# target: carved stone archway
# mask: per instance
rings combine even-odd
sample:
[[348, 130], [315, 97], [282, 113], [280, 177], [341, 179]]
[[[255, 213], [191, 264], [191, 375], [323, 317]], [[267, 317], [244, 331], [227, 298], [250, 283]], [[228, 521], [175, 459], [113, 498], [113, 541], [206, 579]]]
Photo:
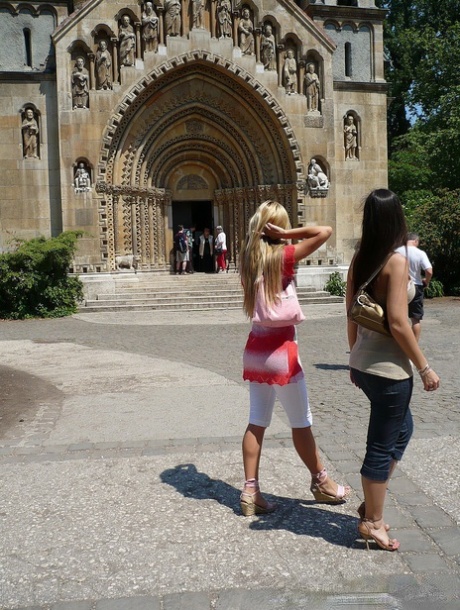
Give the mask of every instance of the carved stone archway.
[[232, 260], [237, 262], [240, 241], [255, 206], [266, 198], [276, 198], [285, 205], [291, 217], [295, 221], [296, 186], [301, 176], [300, 152], [286, 117], [274, 98], [248, 73], [229, 61], [205, 52], [184, 55], [160, 67], [135, 87], [121, 104], [106, 130], [99, 166], [98, 192], [103, 196], [100, 207], [104, 257], [109, 269], [114, 269], [116, 255], [130, 253], [137, 255], [142, 269], [162, 269], [168, 266], [173, 233], [171, 225], [171, 194], [177, 186], [178, 168], [194, 163], [213, 175], [213, 204], [220, 222], [226, 228]]

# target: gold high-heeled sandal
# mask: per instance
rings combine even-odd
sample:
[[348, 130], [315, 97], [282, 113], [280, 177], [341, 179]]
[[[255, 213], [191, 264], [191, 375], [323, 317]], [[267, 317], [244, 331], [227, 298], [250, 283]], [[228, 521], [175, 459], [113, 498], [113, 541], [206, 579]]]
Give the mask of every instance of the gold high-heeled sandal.
[[[357, 511], [359, 515], [360, 519], [360, 521], [364, 521], [365, 519], [365, 502], [362, 502], [360, 506], [358, 507]], [[387, 532], [389, 531], [390, 527], [388, 524], [384, 524], [384, 527]]]
[[276, 509], [276, 504], [267, 502], [265, 506], [260, 505], [255, 502], [254, 498], [260, 490], [258, 481], [255, 479], [249, 479], [244, 484], [245, 488], [254, 489], [254, 492], [243, 491], [240, 496], [240, 504], [242, 512], [244, 516], [250, 516], [273, 513]]
[[378, 531], [384, 527], [376, 528], [371, 526], [370, 524], [374, 524], [380, 522], [381, 520], [383, 524], [383, 519], [376, 520], [364, 519], [358, 525], [358, 531], [361, 537], [365, 540], [366, 544], [367, 550], [369, 550], [369, 540], [373, 540], [381, 549], [389, 551], [395, 551], [399, 549], [400, 543], [395, 539], [390, 539], [387, 545], [381, 540], [372, 533]]
[[321, 470], [318, 474], [312, 475], [312, 479], [310, 489], [317, 502], [332, 503], [343, 503], [351, 491], [351, 487], [337, 484], [337, 491], [335, 496], [324, 491], [323, 485], [327, 478], [327, 473], [326, 469]]

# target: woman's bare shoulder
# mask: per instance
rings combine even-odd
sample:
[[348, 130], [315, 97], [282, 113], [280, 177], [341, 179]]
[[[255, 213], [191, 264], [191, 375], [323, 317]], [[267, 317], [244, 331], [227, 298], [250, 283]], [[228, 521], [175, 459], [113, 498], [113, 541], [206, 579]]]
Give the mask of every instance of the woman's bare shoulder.
[[385, 265], [383, 271], [384, 274], [394, 275], [397, 274], [408, 274], [408, 262], [404, 255], [399, 253], [395, 252], [389, 259]]

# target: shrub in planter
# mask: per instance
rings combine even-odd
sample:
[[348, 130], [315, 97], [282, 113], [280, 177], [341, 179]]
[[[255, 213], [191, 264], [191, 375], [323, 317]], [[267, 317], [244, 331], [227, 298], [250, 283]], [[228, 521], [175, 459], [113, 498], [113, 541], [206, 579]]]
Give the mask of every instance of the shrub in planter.
[[346, 282], [342, 278], [340, 272], [334, 272], [329, 276], [329, 280], [326, 283], [324, 289], [332, 295], [337, 296], [344, 296], [346, 291]]

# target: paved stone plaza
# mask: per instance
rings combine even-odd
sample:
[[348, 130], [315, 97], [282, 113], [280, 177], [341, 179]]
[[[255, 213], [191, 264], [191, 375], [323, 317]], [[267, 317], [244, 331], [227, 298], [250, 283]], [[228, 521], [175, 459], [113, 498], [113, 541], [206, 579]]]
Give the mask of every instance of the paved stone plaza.
[[362, 394], [348, 381], [344, 305], [306, 306], [307, 321], [299, 328], [300, 350], [307, 377], [317, 439], [331, 474], [354, 489], [351, 499], [341, 506], [316, 505], [309, 491], [309, 476], [292, 449], [284, 415], [278, 408], [268, 435], [261, 468], [262, 489], [281, 506], [274, 515], [244, 519], [239, 512], [239, 492], [243, 478], [240, 445], [247, 418], [248, 389], [241, 379], [241, 354], [249, 327], [240, 312], [169, 313], [81, 314], [66, 319], [1, 323], [1, 382], [4, 405], [0, 430], [1, 495], [0, 502], [1, 533], [0, 602], [1, 609], [94, 610], [279, 610], [458, 609], [460, 605], [460, 523], [459, 475], [460, 401], [459, 356], [460, 300], [446, 299], [427, 302], [421, 341], [426, 354], [442, 381], [439, 392], [423, 394], [418, 377], [412, 404], [416, 429], [409, 450], [390, 487], [386, 517], [402, 547], [396, 554], [373, 549], [368, 553], [356, 534], [356, 509], [362, 499], [358, 472], [364, 449], [368, 405]]

